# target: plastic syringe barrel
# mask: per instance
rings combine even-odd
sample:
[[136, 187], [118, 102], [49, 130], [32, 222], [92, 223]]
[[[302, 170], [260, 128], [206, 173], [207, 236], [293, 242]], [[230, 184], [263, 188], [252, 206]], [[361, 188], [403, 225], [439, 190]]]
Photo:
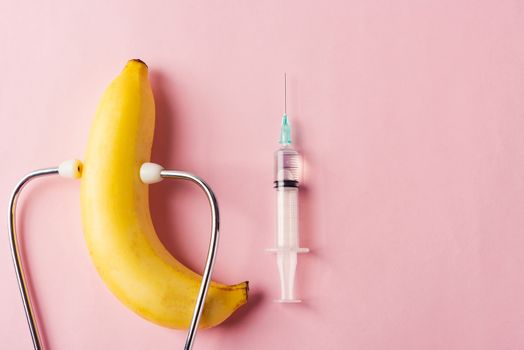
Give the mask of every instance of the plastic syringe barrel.
[[280, 149], [275, 152], [275, 173], [274, 186], [276, 190], [277, 200], [276, 243], [276, 248], [270, 250], [277, 253], [277, 263], [280, 277], [281, 293], [281, 297], [280, 302], [300, 302], [294, 296], [294, 288], [295, 274], [297, 263], [297, 253], [307, 252], [308, 248], [299, 248], [298, 200], [300, 164], [300, 154], [289, 145], [283, 145]]

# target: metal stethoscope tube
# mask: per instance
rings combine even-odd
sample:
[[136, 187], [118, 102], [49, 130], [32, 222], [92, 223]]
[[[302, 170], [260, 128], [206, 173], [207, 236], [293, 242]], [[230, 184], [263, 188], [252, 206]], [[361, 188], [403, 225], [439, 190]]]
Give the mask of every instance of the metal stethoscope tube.
[[[192, 318], [184, 346], [184, 350], [191, 350], [195, 339], [207, 292], [210, 284], [212, 271], [214, 264], [218, 245], [219, 235], [219, 212], [217, 199], [209, 185], [200, 178], [190, 173], [172, 170], [162, 170], [160, 173], [161, 178], [190, 180], [198, 185], [205, 193], [208, 199], [210, 207], [212, 220], [211, 237], [209, 245], [206, 263], [198, 296], [196, 302]], [[15, 268], [18, 285], [21, 295], [27, 320], [35, 350], [42, 350], [43, 346], [36, 319], [34, 310], [28, 290], [28, 286], [21, 260], [16, 229], [16, 208], [19, 195], [24, 186], [33, 179], [49, 175], [59, 175], [59, 167], [54, 167], [37, 170], [29, 173], [20, 180], [13, 191], [9, 201], [8, 216], [8, 231], [13, 262]]]

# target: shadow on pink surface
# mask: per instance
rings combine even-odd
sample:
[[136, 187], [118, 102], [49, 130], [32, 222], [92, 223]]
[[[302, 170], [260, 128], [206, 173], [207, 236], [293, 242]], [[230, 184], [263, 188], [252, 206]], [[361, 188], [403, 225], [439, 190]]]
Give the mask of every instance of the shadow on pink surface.
[[[188, 234], [183, 231], [188, 229], [181, 220], [171, 220], [176, 209], [180, 209], [180, 202], [184, 201], [188, 202], [196, 200], [200, 203], [205, 203], [205, 211], [202, 212], [206, 221], [208, 214], [207, 203], [199, 188], [186, 181], [169, 182], [165, 181], [151, 187], [150, 196], [151, 213], [158, 236], [169, 252], [185, 265], [191, 269], [200, 273], [203, 268], [206, 254], [203, 253], [203, 248], [207, 253], [209, 230], [197, 233], [206, 237], [193, 237], [194, 241], [199, 239], [199, 242], [187, 243]], [[155, 97], [156, 113], [156, 120], [154, 140], [151, 160], [168, 168], [175, 168], [179, 170], [179, 164], [184, 162], [183, 156], [179, 153], [183, 143], [182, 128], [180, 121], [182, 117], [177, 114], [176, 101], [173, 101], [172, 94], [167, 94], [168, 86], [171, 90], [174, 86], [161, 72], [151, 71], [150, 75]], [[264, 297], [261, 291], [253, 291], [251, 284], [247, 304], [235, 311], [218, 329], [224, 329], [235, 328], [241, 325], [255, 307], [259, 306]], [[202, 238], [206, 241], [205, 248], [199, 244]], [[173, 197], [180, 200], [173, 202]], [[182, 216], [187, 209], [182, 210]], [[202, 209], [198, 206], [194, 209]]]
[[[184, 249], [190, 246], [186, 241], [187, 236], [184, 232], [185, 228], [181, 217], [173, 221], [174, 212], [178, 210], [182, 215], [186, 214], [187, 210], [180, 210], [181, 202], [185, 201], [189, 204], [188, 198], [192, 201], [194, 196], [195, 200], [205, 200], [199, 188], [187, 181], [175, 180], [177, 181], [163, 181], [150, 187], [150, 203], [151, 213], [156, 232], [168, 251], [187, 267], [195, 271], [200, 271], [197, 267], [204, 265], [204, 254], [199, 254], [198, 259], [194, 259], [196, 254], [194, 249]], [[157, 71], [150, 71], [150, 77], [155, 99], [156, 115], [154, 139], [151, 160], [169, 169], [182, 170], [187, 171], [187, 169], [181, 169], [179, 163], [180, 154], [181, 144], [181, 127], [178, 122], [180, 118], [176, 109], [176, 104], [173, 100], [173, 94], [167, 94], [167, 85], [173, 86], [164, 75]], [[193, 264], [194, 260], [198, 261], [198, 265]], [[210, 235], [207, 231], [201, 234]]]

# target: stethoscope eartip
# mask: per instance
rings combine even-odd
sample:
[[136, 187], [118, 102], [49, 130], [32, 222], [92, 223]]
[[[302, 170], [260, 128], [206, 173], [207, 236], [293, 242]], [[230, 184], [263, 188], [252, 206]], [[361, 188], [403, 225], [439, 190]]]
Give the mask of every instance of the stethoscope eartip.
[[71, 159], [73, 160], [68, 160], [61, 163], [58, 167], [58, 174], [63, 177], [69, 178], [78, 179], [81, 177], [82, 173], [83, 165], [81, 161], [77, 159]]
[[147, 162], [143, 164], [142, 165], [140, 169], [140, 177], [143, 183], [148, 184], [153, 184], [159, 182], [163, 180], [161, 173], [164, 169], [161, 165], [154, 163]]

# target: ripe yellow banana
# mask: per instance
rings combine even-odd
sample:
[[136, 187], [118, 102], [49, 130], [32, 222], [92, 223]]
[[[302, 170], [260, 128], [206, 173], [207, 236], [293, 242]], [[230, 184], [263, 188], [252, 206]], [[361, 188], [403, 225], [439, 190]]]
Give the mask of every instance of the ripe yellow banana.
[[[149, 83], [147, 66], [141, 60], [131, 60], [106, 90], [99, 105], [90, 134], [81, 177], [81, 204], [84, 233], [91, 257], [100, 275], [111, 291], [127, 306], [142, 317], [166, 327], [183, 329], [189, 326], [200, 285], [201, 277], [177, 261], [165, 248], [156, 235], [149, 212], [148, 186], [141, 181], [139, 171], [142, 164], [150, 161], [155, 119], [154, 97]], [[211, 282], [200, 323], [200, 328], [212, 327], [222, 322], [247, 301], [248, 282], [230, 286]]]

